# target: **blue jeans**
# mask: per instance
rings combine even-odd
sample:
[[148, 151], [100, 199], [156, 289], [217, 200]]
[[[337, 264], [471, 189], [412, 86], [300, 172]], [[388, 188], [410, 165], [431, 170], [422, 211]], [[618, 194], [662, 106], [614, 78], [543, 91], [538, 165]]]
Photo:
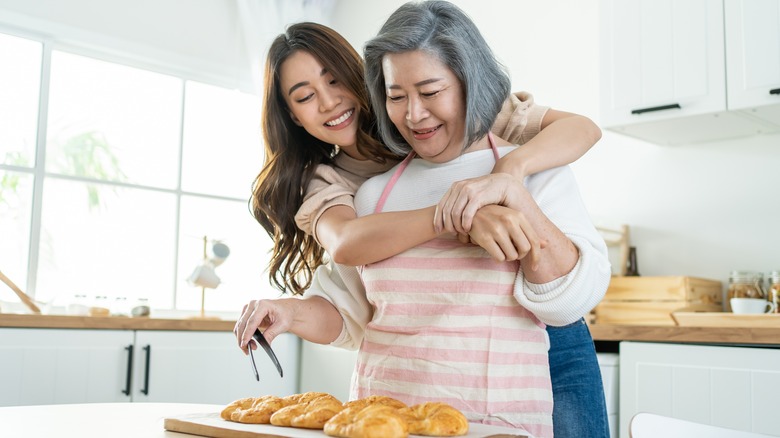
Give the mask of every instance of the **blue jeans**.
[[609, 438], [609, 429], [603, 385], [593, 341], [585, 321], [582, 319], [572, 324], [561, 327], [546, 327], [550, 340], [549, 360], [554, 402], [553, 425], [555, 438]]

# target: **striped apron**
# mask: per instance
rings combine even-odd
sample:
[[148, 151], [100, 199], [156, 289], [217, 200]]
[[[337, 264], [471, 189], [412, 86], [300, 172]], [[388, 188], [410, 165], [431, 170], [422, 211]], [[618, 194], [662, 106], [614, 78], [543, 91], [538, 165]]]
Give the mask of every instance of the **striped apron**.
[[[386, 395], [401, 400], [410, 405], [430, 401], [446, 402], [462, 411], [471, 422], [522, 428], [539, 438], [552, 436], [552, 392], [549, 373], [548, 353], [549, 343], [544, 324], [517, 302], [513, 295], [519, 262], [496, 262], [481, 247], [460, 243], [454, 235], [435, 239], [380, 262], [361, 267], [361, 276], [374, 311], [372, 321], [367, 325], [353, 376], [352, 399], [373, 395]], [[375, 211], [381, 212], [385, 201], [398, 178], [412, 159], [413, 151], [401, 164], [385, 188]], [[498, 158], [497, 150], [490, 137], [494, 155]]]

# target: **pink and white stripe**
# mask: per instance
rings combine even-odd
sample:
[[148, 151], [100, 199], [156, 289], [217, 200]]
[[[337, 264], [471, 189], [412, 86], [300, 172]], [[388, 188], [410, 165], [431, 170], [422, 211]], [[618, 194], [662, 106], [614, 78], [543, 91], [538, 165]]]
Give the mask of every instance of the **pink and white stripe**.
[[513, 286], [519, 267], [516, 262], [495, 262], [481, 248], [462, 244], [455, 239], [440, 238], [381, 262], [364, 267], [361, 275], [375, 313], [366, 330], [359, 354], [352, 396], [387, 395], [411, 404], [433, 401], [444, 401], [459, 409], [473, 422], [523, 428], [539, 438], [552, 436], [552, 393], [549, 374], [548, 352], [549, 344], [544, 325], [535, 316], [519, 305], [513, 295]]

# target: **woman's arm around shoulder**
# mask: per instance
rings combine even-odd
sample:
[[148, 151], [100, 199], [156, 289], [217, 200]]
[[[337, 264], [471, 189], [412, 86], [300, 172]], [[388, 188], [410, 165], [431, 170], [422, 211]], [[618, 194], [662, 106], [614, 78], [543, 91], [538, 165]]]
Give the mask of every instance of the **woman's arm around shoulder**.
[[[496, 164], [491, 175], [457, 182], [441, 199], [434, 222], [437, 231], [442, 230], [461, 233], [468, 233], [477, 210], [505, 196], [503, 192], [509, 179], [501, 178], [501, 174], [511, 175], [516, 179], [516, 183], [520, 185], [526, 176], [572, 163], [584, 155], [601, 137], [601, 131], [596, 124], [586, 117], [581, 115], [535, 106], [529, 94], [517, 93], [509, 101], [501, 113], [508, 112], [502, 123], [497, 123], [493, 131], [506, 141], [523, 145], [502, 157]], [[526, 100], [520, 101], [518, 96]]]
[[[493, 173], [508, 173], [522, 180], [526, 176], [556, 167], [570, 164], [580, 158], [601, 139], [601, 130], [594, 122], [585, 116], [553, 109], [548, 109], [543, 117], [539, 132], [533, 137], [516, 150], [502, 157], [494, 168]], [[508, 141], [517, 143], [516, 138], [507, 138]]]

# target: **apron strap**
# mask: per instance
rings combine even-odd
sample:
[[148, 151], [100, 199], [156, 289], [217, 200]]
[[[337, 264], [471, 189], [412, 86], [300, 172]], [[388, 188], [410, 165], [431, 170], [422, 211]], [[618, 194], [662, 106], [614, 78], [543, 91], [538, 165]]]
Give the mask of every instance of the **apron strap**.
[[391, 178], [386, 185], [377, 203], [374, 213], [378, 213], [382, 212], [385, 203], [396, 182], [414, 157], [416, 155], [414, 151], [411, 151], [403, 161], [399, 165], [394, 173]]

